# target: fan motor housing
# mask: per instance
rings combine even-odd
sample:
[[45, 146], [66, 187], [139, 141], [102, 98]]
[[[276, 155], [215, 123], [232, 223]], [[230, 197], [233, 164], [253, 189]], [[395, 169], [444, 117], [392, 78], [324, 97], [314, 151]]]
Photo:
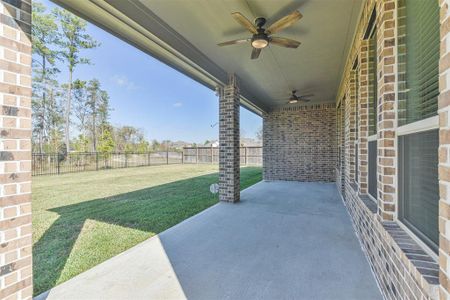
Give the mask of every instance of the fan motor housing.
[[266, 19], [262, 17], [257, 17], [259, 18], [256, 18], [254, 22], [257, 27], [260, 28], [265, 25], [266, 21]]

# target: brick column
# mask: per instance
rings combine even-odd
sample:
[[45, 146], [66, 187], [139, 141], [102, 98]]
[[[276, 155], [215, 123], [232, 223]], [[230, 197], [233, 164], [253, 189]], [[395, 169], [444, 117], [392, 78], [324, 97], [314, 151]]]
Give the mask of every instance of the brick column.
[[350, 76], [348, 90], [346, 94], [345, 105], [345, 163], [345, 181], [348, 183], [354, 183], [355, 179], [355, 150], [356, 128], [356, 89], [355, 70], [350, 71]]
[[450, 1], [446, 0], [440, 0], [441, 10], [441, 34], [440, 73], [439, 87], [440, 91], [438, 106], [440, 133], [439, 158], [439, 187], [440, 192], [439, 215], [439, 227], [440, 235], [439, 250], [440, 280], [440, 299], [450, 299], [450, 49], [449, 45], [450, 39], [450, 13], [449, 9]]
[[0, 281], [0, 299], [31, 299], [32, 293], [32, 276], [31, 197], [31, 56], [31, 43], [30, 39], [31, 25], [31, 5], [30, 0], [9, 0], [0, 2], [0, 136]]
[[343, 98], [336, 110], [336, 116], [337, 136], [338, 156], [337, 163], [338, 167], [337, 171], [336, 178], [338, 185], [338, 187], [342, 195], [345, 195], [345, 151], [344, 122], [344, 111], [345, 101]]
[[360, 48], [359, 61], [360, 68], [359, 73], [359, 124], [356, 125], [359, 127], [359, 134], [358, 138], [359, 142], [358, 153], [359, 157], [358, 160], [359, 164], [358, 168], [359, 176], [359, 194], [368, 194], [368, 141], [369, 119], [369, 110], [368, 106], [369, 88], [368, 63], [369, 59], [369, 46], [367, 40], [362, 40]]
[[227, 202], [238, 202], [240, 199], [240, 144], [240, 128], [239, 123], [240, 97], [236, 75], [230, 75], [228, 84], [223, 89], [219, 89], [219, 144], [219, 200]]
[[344, 189], [349, 181], [350, 173], [350, 148], [349, 150], [350, 145], [349, 141], [350, 131], [350, 126], [349, 122], [350, 116], [350, 104], [349, 93], [346, 89], [345, 95], [341, 102], [343, 106], [343, 155], [344, 159], [343, 172], [343, 178], [342, 178]]
[[395, 42], [396, 0], [383, 0], [378, 2], [377, 41], [377, 61], [378, 85], [377, 106], [378, 110], [377, 115], [378, 163], [378, 208], [379, 215], [382, 220], [393, 220], [395, 217], [397, 196], [396, 183], [397, 170], [396, 165], [397, 150], [396, 143], [396, 105], [395, 101], [396, 95], [396, 59]]

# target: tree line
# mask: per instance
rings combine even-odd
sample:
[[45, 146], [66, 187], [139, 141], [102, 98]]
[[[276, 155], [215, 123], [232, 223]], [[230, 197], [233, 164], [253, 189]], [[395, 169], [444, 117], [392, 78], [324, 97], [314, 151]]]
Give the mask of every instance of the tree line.
[[[151, 143], [146, 140], [142, 130], [131, 126], [114, 127], [110, 122], [110, 113], [112, 109], [110, 105], [108, 92], [102, 88], [101, 82], [96, 78], [86, 79], [74, 78], [76, 69], [81, 65], [91, 65], [91, 60], [83, 54], [88, 50], [100, 47], [100, 43], [87, 33], [87, 22], [62, 8], [55, 8], [50, 11], [41, 3], [34, 1], [32, 14], [33, 22], [32, 32], [33, 48], [33, 84], [32, 88], [33, 132], [32, 138], [33, 146], [33, 152], [44, 153], [67, 153], [71, 151], [85, 152], [89, 151], [98, 152], [144, 152], [164, 149], [169, 145], [168, 141], [159, 142], [155, 140]], [[61, 82], [61, 68], [65, 68], [68, 79]], [[74, 136], [70, 135], [75, 132]]]

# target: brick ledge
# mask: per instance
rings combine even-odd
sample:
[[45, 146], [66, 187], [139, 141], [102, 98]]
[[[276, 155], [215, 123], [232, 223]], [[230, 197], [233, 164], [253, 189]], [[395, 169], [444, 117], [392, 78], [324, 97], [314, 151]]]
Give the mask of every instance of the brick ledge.
[[[391, 240], [389, 244], [394, 252], [398, 253], [401, 258], [401, 262], [413, 277], [430, 297], [432, 299], [439, 299], [439, 266], [437, 261], [423, 250], [423, 248], [412, 238], [410, 234], [403, 229], [396, 221], [385, 221], [380, 223], [385, 230], [386, 237]], [[375, 219], [376, 217], [377, 209], [377, 205], [368, 195], [359, 195], [352, 190], [352, 191], [368, 210], [373, 213]]]
[[432, 290], [435, 285], [437, 289], [439, 285], [439, 265], [430, 255], [426, 253], [420, 245], [412, 238], [408, 232], [401, 228], [397, 222], [382, 222], [382, 225], [395, 243], [397, 250], [402, 251], [402, 260], [405, 265], [409, 267], [414, 267], [422, 278], [416, 276], [417, 280], [421, 279], [425, 280]]
[[364, 203], [367, 208], [372, 214], [376, 214], [377, 212], [377, 205], [375, 201], [373, 199], [366, 195], [359, 195], [359, 199]]

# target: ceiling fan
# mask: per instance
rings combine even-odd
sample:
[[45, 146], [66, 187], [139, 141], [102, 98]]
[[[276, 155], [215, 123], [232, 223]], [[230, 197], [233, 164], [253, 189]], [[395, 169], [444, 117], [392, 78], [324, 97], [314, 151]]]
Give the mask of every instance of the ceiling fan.
[[288, 102], [290, 104], [295, 104], [299, 102], [303, 102], [305, 103], [310, 101], [312, 99], [307, 99], [310, 97], [314, 96], [313, 94], [301, 95], [297, 96], [296, 93], [298, 91], [294, 90], [291, 93], [291, 95]]
[[297, 10], [278, 20], [267, 28], [263, 28], [266, 22], [266, 19], [262, 17], [256, 18], [254, 24], [239, 12], [235, 12], [231, 14], [236, 21], [247, 29], [253, 34], [251, 38], [240, 39], [219, 43], [218, 46], [225, 46], [250, 42], [253, 49], [251, 55], [251, 59], [257, 59], [261, 53], [262, 49], [266, 47], [270, 44], [272, 44], [288, 48], [297, 48], [300, 44], [300, 42], [291, 39], [279, 37], [274, 37], [271, 35], [292, 25], [299, 20], [303, 15]]

